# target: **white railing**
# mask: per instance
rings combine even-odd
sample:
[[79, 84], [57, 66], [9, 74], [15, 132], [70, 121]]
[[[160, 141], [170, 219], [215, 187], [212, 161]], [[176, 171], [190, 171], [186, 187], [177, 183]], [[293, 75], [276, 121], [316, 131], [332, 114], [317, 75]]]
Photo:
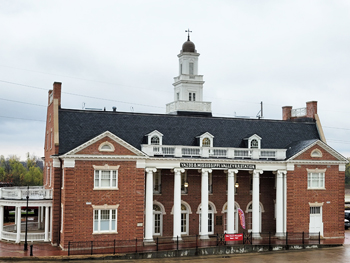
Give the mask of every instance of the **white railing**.
[[28, 195], [30, 200], [35, 200], [52, 199], [52, 189], [45, 189], [41, 186], [31, 186], [33, 187], [29, 187], [29, 191], [28, 193], [27, 187], [6, 187], [0, 188], [0, 199], [26, 199], [27, 193]]
[[187, 146], [177, 146], [161, 145], [157, 146], [145, 144], [141, 146], [143, 152], [150, 156], [187, 157], [213, 158], [242, 159], [267, 159], [284, 160], [286, 157], [286, 149], [253, 149], [231, 148], [207, 147], [203, 147], [195, 146], [191, 147]]
[[181, 80], [190, 80], [203, 81], [203, 75], [191, 75], [183, 74], [177, 77], [174, 77], [174, 82], [177, 82]]
[[299, 117], [306, 116], [307, 114], [307, 109], [305, 108], [298, 108], [296, 109], [292, 109], [291, 113], [291, 117]]
[[250, 157], [251, 153], [250, 150], [234, 150], [234, 156], [238, 158], [246, 158]]
[[178, 100], [180, 101], [175, 101], [167, 104], [166, 107], [166, 112], [169, 113], [178, 111], [182, 111], [199, 112], [211, 113], [211, 102], [195, 101], [186, 101]]
[[[31, 242], [32, 241], [44, 241], [45, 239], [45, 234], [43, 230], [39, 230], [38, 227], [38, 223], [36, 222], [29, 222], [27, 225], [27, 230], [32, 232], [27, 232], [27, 240]], [[13, 225], [4, 225], [3, 228], [2, 235], [2, 239], [12, 241], [17, 241], [16, 224], [11, 224]], [[21, 227], [20, 240], [23, 241], [25, 240], [25, 223], [21, 223]], [[49, 235], [50, 237], [50, 232]]]
[[[45, 239], [45, 233], [43, 232], [37, 232], [35, 233], [27, 233], [27, 241], [31, 242], [34, 241], [44, 241]], [[1, 234], [2, 239], [5, 240], [12, 241], [16, 241], [17, 239], [17, 233], [12, 232], [2, 231]], [[25, 241], [25, 233], [21, 233], [20, 236], [20, 241]], [[50, 233], [47, 235], [50, 236]]]
[[199, 158], [200, 154], [200, 148], [182, 148], [182, 156], [189, 156], [193, 157], [194, 156], [198, 156]]
[[223, 149], [215, 148], [216, 149], [211, 149], [209, 152], [209, 156], [211, 157], [222, 158], [226, 158], [227, 154], [227, 149]]

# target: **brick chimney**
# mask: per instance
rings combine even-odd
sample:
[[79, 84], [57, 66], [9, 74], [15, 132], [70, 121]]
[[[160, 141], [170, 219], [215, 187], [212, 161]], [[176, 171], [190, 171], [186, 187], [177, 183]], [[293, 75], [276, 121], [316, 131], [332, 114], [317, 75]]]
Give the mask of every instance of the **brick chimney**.
[[53, 94], [54, 92], [53, 97], [54, 99], [58, 99], [58, 107], [61, 108], [61, 87], [62, 83], [60, 82], [54, 82], [53, 85]]
[[282, 108], [282, 120], [287, 120], [291, 119], [291, 116], [292, 106], [285, 106], [283, 107]]
[[310, 102], [306, 102], [306, 108], [307, 114], [306, 112], [306, 117], [315, 119], [315, 114], [317, 114], [317, 101], [308, 101]]

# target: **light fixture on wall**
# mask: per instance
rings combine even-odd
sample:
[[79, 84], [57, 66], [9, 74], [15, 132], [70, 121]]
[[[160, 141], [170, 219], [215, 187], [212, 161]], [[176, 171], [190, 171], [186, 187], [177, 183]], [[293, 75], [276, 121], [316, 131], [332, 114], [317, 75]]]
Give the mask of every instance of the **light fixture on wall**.
[[188, 188], [188, 182], [185, 182], [184, 185], [185, 188]]

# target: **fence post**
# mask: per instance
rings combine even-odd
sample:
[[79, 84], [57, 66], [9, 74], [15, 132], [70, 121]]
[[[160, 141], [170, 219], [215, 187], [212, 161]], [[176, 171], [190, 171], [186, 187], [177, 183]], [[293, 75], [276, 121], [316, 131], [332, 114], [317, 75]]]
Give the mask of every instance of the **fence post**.
[[158, 236], [156, 239], [156, 250], [158, 253], [158, 246], [159, 242], [158, 244], [159, 240], [158, 242]]
[[319, 244], [320, 246], [320, 231], [319, 233], [319, 239], [318, 237]]
[[137, 238], [134, 240], [136, 240], [135, 245], [135, 253], [137, 253]]
[[269, 232], [269, 251], [272, 251], [271, 240], [271, 232]]
[[115, 254], [116, 242], [115, 238], [114, 240], [114, 250], [113, 254]]
[[91, 241], [91, 255], [93, 255], [93, 241]]
[[289, 249], [288, 244], [288, 232], [286, 232], [286, 250], [288, 250]]
[[177, 237], [177, 252], [178, 250], [178, 235]]
[[68, 256], [70, 256], [70, 240], [68, 243]]
[[305, 245], [304, 234], [304, 230], [302, 233], [302, 241], [303, 249], [305, 249]]

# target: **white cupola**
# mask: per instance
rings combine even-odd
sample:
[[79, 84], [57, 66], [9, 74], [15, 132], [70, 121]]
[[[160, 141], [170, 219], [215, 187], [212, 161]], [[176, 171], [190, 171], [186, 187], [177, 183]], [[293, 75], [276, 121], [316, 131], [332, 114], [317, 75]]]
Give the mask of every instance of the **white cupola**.
[[174, 78], [174, 102], [166, 104], [166, 114], [189, 115], [200, 115], [211, 116], [211, 102], [203, 102], [203, 75], [198, 75], [198, 58], [200, 54], [196, 51], [194, 42], [190, 41], [189, 29], [188, 32], [188, 40], [182, 45], [182, 49], [178, 55], [179, 61], [179, 75]]

